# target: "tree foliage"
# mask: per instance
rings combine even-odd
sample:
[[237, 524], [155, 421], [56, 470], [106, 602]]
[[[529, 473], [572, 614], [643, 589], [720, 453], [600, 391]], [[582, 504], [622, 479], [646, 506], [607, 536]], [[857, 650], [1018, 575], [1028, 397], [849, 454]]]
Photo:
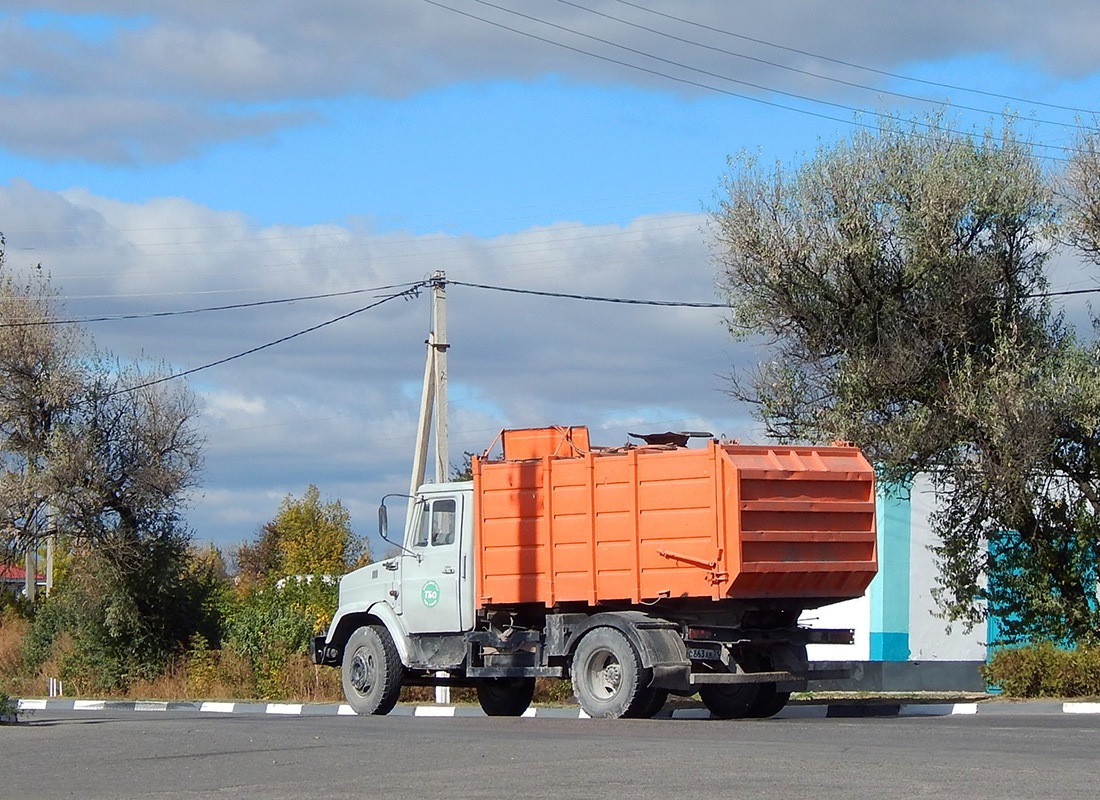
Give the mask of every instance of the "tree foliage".
[[175, 529], [149, 539], [125, 555], [122, 549], [76, 545], [68, 576], [35, 614], [24, 652], [32, 668], [53, 660], [59, 676], [78, 692], [109, 692], [121, 690], [136, 680], [148, 680], [161, 672], [197, 635], [213, 643], [221, 642], [220, 597], [224, 596], [227, 584], [190, 546], [187, 532]]
[[340, 501], [322, 502], [318, 488], [311, 484], [300, 498], [289, 495], [283, 500], [274, 519], [263, 526], [254, 541], [237, 547], [238, 598], [227, 612], [224, 643], [247, 662], [262, 696], [273, 695], [285, 669], [292, 668], [296, 658], [306, 651], [310, 636], [326, 631], [338, 604], [338, 577], [370, 556], [365, 543], [352, 530], [348, 511]]
[[[1066, 209], [1066, 239], [1095, 263], [1100, 263], [1100, 137], [1095, 133], [1085, 133], [1075, 142], [1074, 153], [1064, 174], [1061, 187]], [[1100, 118], [1093, 119], [1094, 129], [1100, 124]]]
[[321, 502], [319, 489], [311, 484], [300, 499], [289, 494], [282, 502], [274, 520], [264, 525], [253, 542], [241, 545], [237, 550], [238, 574], [247, 584], [267, 583], [291, 575], [341, 575], [359, 561], [370, 560], [366, 542], [351, 530], [349, 513], [340, 501]]
[[87, 376], [80, 358], [84, 342], [76, 328], [56, 324], [55, 298], [47, 276], [38, 268], [24, 281], [19, 281], [5, 269], [3, 239], [0, 235], [0, 533], [2, 550], [14, 558], [43, 537], [47, 526], [47, 512], [56, 484], [51, 472], [60, 431], [78, 414], [79, 396]]
[[181, 518], [187, 491], [197, 480], [203, 442], [196, 426], [198, 410], [193, 396], [184, 384], [165, 381], [161, 372], [121, 363], [95, 349], [77, 326], [59, 320], [57, 300], [47, 275], [37, 268], [23, 281], [7, 270], [0, 251], [0, 529], [2, 554], [11, 560], [52, 536], [71, 547], [64, 578], [35, 618], [29, 651], [33, 661], [61, 656], [54, 649], [66, 647], [98, 687], [111, 688], [160, 668], [198, 631], [212, 635], [202, 603], [212, 584], [193, 571], [190, 556], [191, 535]]
[[203, 441], [196, 427], [198, 411], [194, 397], [183, 383], [164, 381], [162, 372], [123, 364], [105, 354], [98, 353], [76, 326], [58, 320], [56, 298], [48, 277], [38, 268], [22, 283], [6, 270], [0, 250], [0, 518], [6, 551], [13, 554], [39, 543], [48, 533], [62, 531], [75, 540], [110, 547], [179, 524], [186, 490], [195, 485], [200, 467]]
[[1096, 598], [1098, 547], [1095, 515], [1100, 497], [1100, 366], [1095, 343], [1082, 344], [1045, 301], [1045, 265], [1058, 238], [1059, 211], [1051, 181], [1012, 126], [979, 134], [956, 130], [942, 117], [908, 123], [893, 122], [825, 147], [799, 167], [764, 170], [750, 158], [735, 162], [714, 220], [723, 287], [731, 307], [730, 328], [738, 335], [765, 334], [774, 344], [774, 359], [733, 384], [736, 396], [753, 402], [769, 433], [783, 441], [848, 440], [861, 446], [886, 478], [903, 481], [919, 472], [932, 474], [945, 498], [932, 523], [940, 539], [938, 596], [947, 617], [973, 623], [990, 610], [1005, 619], [1007, 639], [1050, 637], [1056, 640], [1093, 640], [1100, 629]]

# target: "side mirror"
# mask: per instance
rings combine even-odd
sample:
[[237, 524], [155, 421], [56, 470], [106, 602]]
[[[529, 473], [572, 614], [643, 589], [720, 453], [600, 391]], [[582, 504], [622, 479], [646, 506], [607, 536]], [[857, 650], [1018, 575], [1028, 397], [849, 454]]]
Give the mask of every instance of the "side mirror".
[[411, 555], [417, 559], [418, 563], [422, 561], [422, 555], [406, 547], [399, 542], [391, 542], [388, 538], [388, 514], [385, 500], [389, 497], [401, 497], [408, 498], [414, 502], [419, 502], [415, 496], [399, 494], [387, 494], [382, 499], [378, 512], [379, 533], [381, 538], [385, 541], [395, 545], [402, 551]]

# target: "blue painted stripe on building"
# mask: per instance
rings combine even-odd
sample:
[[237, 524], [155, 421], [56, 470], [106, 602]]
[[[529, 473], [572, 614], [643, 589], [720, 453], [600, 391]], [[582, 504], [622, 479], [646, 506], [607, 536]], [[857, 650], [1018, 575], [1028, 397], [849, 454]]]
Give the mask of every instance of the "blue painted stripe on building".
[[911, 504], [909, 485], [880, 482], [877, 486], [876, 508], [878, 557], [878, 574], [869, 588], [870, 611], [869, 656], [871, 660], [908, 660], [909, 653]]
[[869, 661], [904, 661], [908, 660], [910, 653], [908, 632], [878, 632], [872, 631], [869, 636]]

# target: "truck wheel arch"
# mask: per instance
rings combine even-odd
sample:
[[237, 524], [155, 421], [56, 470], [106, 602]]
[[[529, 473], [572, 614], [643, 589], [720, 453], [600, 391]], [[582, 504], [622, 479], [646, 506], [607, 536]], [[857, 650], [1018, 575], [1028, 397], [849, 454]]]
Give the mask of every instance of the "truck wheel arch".
[[677, 624], [637, 611], [599, 613], [588, 617], [578, 625], [570, 627], [564, 655], [568, 656], [571, 663], [577, 647], [584, 635], [596, 628], [605, 627], [613, 628], [624, 635], [637, 653], [643, 668], [652, 670], [653, 676], [650, 687], [683, 691], [689, 689], [691, 664]]
[[343, 649], [353, 633], [361, 627], [372, 625], [381, 625], [388, 630], [403, 665], [409, 663], [409, 652], [407, 635], [400, 620], [388, 604], [380, 602], [360, 610], [352, 609], [338, 611], [330, 626], [327, 641], [330, 646], [337, 647], [342, 658]]

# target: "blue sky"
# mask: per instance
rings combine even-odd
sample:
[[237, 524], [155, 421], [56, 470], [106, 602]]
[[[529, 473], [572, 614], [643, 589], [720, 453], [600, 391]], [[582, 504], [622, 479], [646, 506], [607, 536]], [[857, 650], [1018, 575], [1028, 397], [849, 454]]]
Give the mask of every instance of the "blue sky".
[[[745, 150], [792, 163], [850, 131], [854, 113], [873, 125], [876, 112], [922, 113], [940, 101], [962, 125], [989, 126], [1008, 108], [1040, 145], [1066, 146], [1100, 103], [1100, 18], [1087, 4], [1004, 2], [737, 2], [468, 0], [270, 1], [258, 13], [253, 5], [157, 0], [0, 2], [0, 229], [8, 239], [8, 268], [19, 271], [40, 262], [51, 271], [70, 312], [81, 315], [185, 309], [416, 281], [438, 268], [457, 280], [600, 296], [701, 301], [717, 300], [706, 223], [730, 155]], [[397, 302], [194, 377], [209, 441], [204, 476], [189, 517], [198, 537], [227, 547], [254, 534], [288, 493], [301, 494], [310, 482], [346, 503], [365, 533], [378, 497], [407, 483], [423, 351], [429, 312], [424, 298]], [[628, 429], [704, 429], [752, 440], [753, 420], [726, 395], [726, 375], [768, 354], [728, 338], [718, 310], [639, 308], [501, 294], [456, 286], [449, 291], [453, 452], [482, 449], [502, 426], [588, 423], [600, 443], [621, 444]], [[149, 358], [186, 370], [295, 332], [366, 303], [356, 296], [250, 310], [90, 325], [95, 341], [127, 359]], [[1092, 280], [1075, 262], [1060, 261], [1052, 278], [1056, 289]], [[1043, 149], [1053, 170], [1066, 151]]]
[[556, 222], [614, 223], [668, 210], [700, 211], [709, 202], [722, 174], [731, 138], [748, 143], [746, 126], [774, 132], [768, 137], [780, 153], [793, 151], [837, 126], [826, 121], [803, 119], [797, 131], [787, 124], [791, 112], [750, 107], [736, 115], [721, 98], [682, 96], [627, 87], [570, 86], [551, 76], [532, 82], [504, 81], [443, 87], [395, 101], [353, 96], [297, 106], [312, 116], [302, 124], [254, 140], [220, 143], [193, 157], [167, 163], [109, 164], [77, 160], [47, 161], [10, 154], [2, 160], [6, 169], [49, 189], [109, 187], [109, 197], [137, 203], [158, 196], [183, 196], [215, 209], [243, 211], [260, 224], [311, 224], [333, 221], [426, 233], [440, 230], [486, 236]]

